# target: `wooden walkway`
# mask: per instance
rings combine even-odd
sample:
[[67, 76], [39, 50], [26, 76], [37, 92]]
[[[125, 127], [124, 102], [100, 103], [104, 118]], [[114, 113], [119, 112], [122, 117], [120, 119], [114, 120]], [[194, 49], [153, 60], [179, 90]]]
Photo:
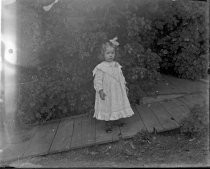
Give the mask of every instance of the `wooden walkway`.
[[[192, 107], [196, 104], [202, 105], [207, 104], [208, 106], [208, 84], [198, 81], [194, 82], [186, 80], [183, 80], [168, 76], [163, 76], [164, 80], [163, 83], [157, 85], [154, 91], [158, 91], [159, 96], [169, 96], [173, 95], [178, 97], [163, 97], [163, 99], [158, 98], [158, 96], [154, 97], [153, 100], [147, 101], [147, 104], [134, 105], [132, 106], [135, 113], [132, 117], [125, 119], [126, 125], [123, 127], [119, 127], [115, 126], [113, 132], [109, 134], [104, 131], [104, 121], [98, 121], [92, 118], [92, 114], [88, 114], [81, 116], [54, 121], [48, 123], [40, 126], [36, 126], [29, 130], [12, 136], [8, 134], [10, 132], [5, 131], [0, 133], [0, 161], [2, 162], [16, 160], [36, 156], [68, 151], [73, 149], [85, 147], [92, 145], [106, 143], [116, 141], [120, 138], [129, 138], [133, 136], [139, 131], [144, 130], [151, 132], [155, 131], [160, 132], [178, 128], [182, 119], [188, 115]], [[151, 98], [148, 93], [145, 93], [145, 98]]]

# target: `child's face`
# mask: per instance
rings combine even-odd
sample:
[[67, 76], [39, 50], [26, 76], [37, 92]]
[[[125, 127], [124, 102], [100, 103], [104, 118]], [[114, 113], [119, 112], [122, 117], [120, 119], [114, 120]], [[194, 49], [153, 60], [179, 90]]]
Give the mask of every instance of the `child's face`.
[[113, 47], [109, 46], [108, 46], [105, 51], [105, 55], [104, 58], [105, 56], [105, 61], [110, 62], [114, 60], [115, 54], [115, 49]]

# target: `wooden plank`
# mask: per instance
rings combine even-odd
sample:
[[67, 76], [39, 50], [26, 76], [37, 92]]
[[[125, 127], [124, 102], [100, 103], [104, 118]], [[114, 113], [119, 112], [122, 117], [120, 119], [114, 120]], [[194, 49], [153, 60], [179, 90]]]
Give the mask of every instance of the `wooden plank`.
[[136, 108], [142, 118], [143, 121], [146, 127], [149, 132], [153, 132], [155, 128], [158, 132], [165, 130], [162, 125], [161, 125], [157, 119], [154, 115], [153, 112], [144, 105], [136, 105]]
[[136, 106], [138, 105], [132, 105], [132, 110], [133, 108], [134, 113], [138, 115], [140, 119], [140, 124], [141, 128], [140, 126], [141, 129], [139, 130], [147, 131], [147, 128], [144, 122], [142, 117], [141, 116], [140, 112], [138, 111]]
[[115, 126], [113, 129], [112, 136], [112, 142], [119, 140], [119, 139], [121, 135], [121, 131], [119, 126]]
[[172, 120], [171, 118], [172, 118], [171, 116], [164, 108], [160, 103], [156, 102], [157, 103], [153, 103], [150, 107], [150, 108], [156, 116], [157, 117], [159, 121], [165, 129], [169, 129], [167, 130], [178, 128], [176, 127], [180, 127], [179, 126], [176, 121]]
[[82, 118], [75, 118], [74, 121], [73, 133], [72, 137], [71, 146], [69, 147], [73, 148], [77, 148], [82, 147]]
[[62, 120], [59, 125], [54, 139], [53, 140], [52, 144], [49, 151], [50, 153], [54, 152], [58, 152], [59, 150], [59, 152], [64, 151], [70, 149], [71, 142], [73, 131], [73, 127], [74, 121], [69, 119], [65, 119], [67, 120]]
[[52, 143], [57, 130], [59, 124], [58, 122], [56, 123], [52, 123], [45, 125], [43, 125], [39, 126], [36, 133], [32, 139], [30, 145], [27, 149], [25, 153], [24, 154], [25, 157], [29, 156], [38, 155], [43, 155], [48, 153], [51, 145]]
[[155, 90], [158, 91], [158, 94], [167, 94], [176, 93], [177, 91], [177, 89], [173, 86], [166, 80], [163, 80], [155, 86]]
[[155, 85], [151, 91], [147, 91], [146, 94], [147, 92], [147, 96], [151, 96], [162, 95], [174, 93], [172, 92], [175, 90], [168, 85], [167, 86], [165, 82], [159, 82], [159, 83]]
[[160, 102], [165, 100], [169, 100], [175, 98], [183, 96], [185, 94], [170, 94], [166, 95], [159, 95], [155, 97], [144, 97], [143, 100], [143, 104], [153, 103], [154, 102]]
[[204, 99], [204, 103], [205, 105], [209, 105], [209, 96], [208, 92], [204, 93], [200, 93], [199, 95]]
[[121, 133], [123, 138], [131, 137], [133, 136], [141, 130], [146, 130], [146, 128], [143, 123], [138, 112], [135, 107], [134, 105], [132, 108], [134, 112], [134, 115], [130, 117], [123, 119], [123, 122], [127, 123], [122, 127], [120, 127]]
[[95, 119], [95, 143], [98, 144], [106, 143], [115, 141], [119, 140], [120, 135], [120, 133], [121, 135], [119, 126], [116, 126], [116, 125], [115, 121], [112, 121], [113, 125], [113, 128], [111, 133], [106, 133], [105, 128], [105, 121], [101, 120], [99, 120]]
[[83, 118], [82, 123], [82, 145], [90, 145], [95, 144], [96, 137], [95, 132], [95, 119], [92, 117], [85, 117], [87, 118]]
[[171, 83], [175, 85], [179, 88], [182, 88], [185, 92], [190, 93], [199, 92], [203, 92], [208, 88], [207, 84], [203, 83], [199, 81], [195, 81], [184, 79], [180, 79], [175, 77], [169, 76], [164, 77]]
[[[30, 144], [35, 132], [36, 132], [37, 128], [38, 127], [34, 127], [30, 132], [31, 133], [27, 133], [27, 135], [23, 137], [22, 135], [21, 138], [18, 138], [19, 142], [12, 143], [6, 144], [2, 147], [1, 148], [2, 152], [0, 154], [0, 161], [4, 162], [12, 160], [15, 160], [23, 158], [24, 152], [26, 151]], [[4, 135], [0, 135], [6, 137], [6, 132]]]
[[180, 123], [184, 117], [184, 115], [182, 111], [184, 111], [180, 108], [179, 104], [178, 106], [174, 100], [171, 100], [167, 102], [160, 102], [160, 104], [162, 104], [166, 110], [170, 113], [171, 117], [175, 119], [177, 123]]
[[181, 97], [177, 99], [179, 101], [183, 103], [190, 109], [195, 105], [189, 100], [185, 98], [187, 97]]
[[202, 106], [206, 103], [205, 102], [204, 96], [203, 98], [201, 94], [195, 94], [193, 95], [189, 95], [185, 96], [186, 100], [190, 100], [188, 101], [191, 102], [193, 106], [197, 104], [198, 105]]
[[198, 94], [193, 94], [195, 95], [187, 95], [178, 99], [179, 100], [186, 104], [189, 108], [193, 108], [196, 104], [197, 105], [203, 106], [205, 104], [205, 100], [202, 96]]
[[201, 81], [192, 81], [186, 80], [189, 82], [190, 88], [193, 90], [191, 91], [200, 92], [205, 92], [207, 90], [208, 86], [206, 83], [202, 83]]
[[190, 112], [190, 110], [188, 106], [181, 101], [180, 102], [179, 98], [175, 99], [171, 99], [173, 100], [173, 104], [174, 102], [177, 106], [178, 107], [181, 109], [184, 117], [187, 117]]
[[96, 143], [101, 143], [112, 142], [113, 140], [113, 134], [111, 133], [106, 133], [105, 128], [105, 121], [101, 120], [96, 120]]
[[177, 77], [163, 75], [166, 80], [172, 85], [174, 86], [175, 89], [176, 87], [177, 92], [182, 93], [189, 93], [192, 91], [190, 90], [189, 89], [189, 85], [188, 87], [185, 85], [183, 85], [184, 80], [183, 79], [175, 78]]

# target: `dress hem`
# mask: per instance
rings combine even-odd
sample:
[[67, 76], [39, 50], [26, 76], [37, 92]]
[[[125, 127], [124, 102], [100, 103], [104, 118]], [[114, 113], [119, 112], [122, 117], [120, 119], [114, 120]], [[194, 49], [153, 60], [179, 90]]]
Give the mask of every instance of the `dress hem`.
[[92, 116], [98, 120], [102, 120], [109, 121], [117, 120], [123, 118], [132, 117], [130, 116], [134, 115], [134, 113], [131, 108], [130, 109], [124, 110], [117, 112], [110, 114], [112, 115], [108, 114], [99, 112], [100, 113], [94, 113], [94, 116]]

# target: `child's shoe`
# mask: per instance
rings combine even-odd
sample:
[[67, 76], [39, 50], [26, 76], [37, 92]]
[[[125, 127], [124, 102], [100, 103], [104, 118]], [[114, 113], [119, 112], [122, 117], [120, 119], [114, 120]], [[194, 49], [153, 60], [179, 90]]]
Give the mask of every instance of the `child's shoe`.
[[126, 123], [120, 120], [118, 120], [117, 119], [116, 124], [118, 127], [122, 127], [125, 126]]

